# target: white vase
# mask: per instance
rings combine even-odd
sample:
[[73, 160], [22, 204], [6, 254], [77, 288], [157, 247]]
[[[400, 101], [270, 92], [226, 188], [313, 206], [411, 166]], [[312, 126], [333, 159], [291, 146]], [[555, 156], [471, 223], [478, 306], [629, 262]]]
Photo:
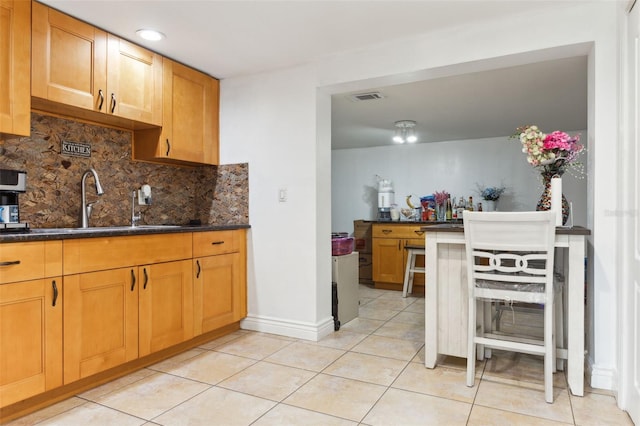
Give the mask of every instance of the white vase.
[[485, 211], [492, 212], [497, 210], [497, 201], [491, 200], [484, 200], [483, 206], [483, 210]]

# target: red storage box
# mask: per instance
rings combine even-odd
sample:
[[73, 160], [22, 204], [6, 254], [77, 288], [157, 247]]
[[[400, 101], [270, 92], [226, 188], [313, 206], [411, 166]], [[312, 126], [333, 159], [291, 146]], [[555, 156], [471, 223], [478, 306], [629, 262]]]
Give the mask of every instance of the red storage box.
[[346, 255], [352, 253], [354, 244], [354, 237], [332, 237], [332, 255], [335, 256]]

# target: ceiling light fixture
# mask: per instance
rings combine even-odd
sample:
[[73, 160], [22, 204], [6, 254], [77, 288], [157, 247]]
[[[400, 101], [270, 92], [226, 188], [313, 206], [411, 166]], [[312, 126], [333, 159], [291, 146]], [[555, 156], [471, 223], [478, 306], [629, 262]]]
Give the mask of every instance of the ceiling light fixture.
[[157, 41], [161, 40], [165, 38], [165, 35], [159, 31], [147, 29], [140, 29], [136, 31], [137, 35], [142, 38], [149, 41]]
[[417, 139], [414, 128], [416, 126], [416, 122], [412, 120], [401, 120], [395, 122], [396, 129], [392, 140], [396, 143], [402, 144], [406, 142], [409, 143], [416, 143]]

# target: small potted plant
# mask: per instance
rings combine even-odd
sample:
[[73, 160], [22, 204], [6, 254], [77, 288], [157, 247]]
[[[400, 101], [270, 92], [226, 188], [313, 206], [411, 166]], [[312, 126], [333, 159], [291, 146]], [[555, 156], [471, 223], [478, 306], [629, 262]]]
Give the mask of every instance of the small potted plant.
[[496, 209], [497, 203], [500, 197], [505, 191], [505, 187], [502, 186], [498, 187], [485, 187], [478, 184], [478, 192], [483, 200], [484, 211], [495, 211]]

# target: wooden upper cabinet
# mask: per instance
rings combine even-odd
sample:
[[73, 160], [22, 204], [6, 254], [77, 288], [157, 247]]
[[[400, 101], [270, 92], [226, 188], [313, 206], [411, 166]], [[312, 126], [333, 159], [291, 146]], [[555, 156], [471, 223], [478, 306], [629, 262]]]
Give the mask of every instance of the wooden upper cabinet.
[[108, 96], [107, 113], [141, 122], [158, 125], [162, 125], [162, 57], [158, 54], [109, 34], [108, 39], [108, 61], [107, 82]]
[[31, 5], [30, 1], [12, 0], [0, 0], [0, 134], [30, 136], [30, 56], [31, 34]]
[[107, 62], [106, 49], [107, 36], [105, 32], [38, 3], [34, 2], [32, 13], [32, 96], [81, 108], [99, 111], [106, 111], [106, 66]]
[[163, 62], [163, 126], [161, 131], [153, 129], [136, 132], [134, 136], [134, 159], [158, 162], [193, 164], [219, 164], [219, 81], [198, 71], [165, 58]]
[[[60, 104], [158, 126], [162, 124], [162, 56], [120, 39], [88, 24], [40, 4], [34, 2], [32, 14], [32, 78], [31, 93], [33, 97]], [[45, 108], [57, 111], [55, 104], [45, 104]]]

